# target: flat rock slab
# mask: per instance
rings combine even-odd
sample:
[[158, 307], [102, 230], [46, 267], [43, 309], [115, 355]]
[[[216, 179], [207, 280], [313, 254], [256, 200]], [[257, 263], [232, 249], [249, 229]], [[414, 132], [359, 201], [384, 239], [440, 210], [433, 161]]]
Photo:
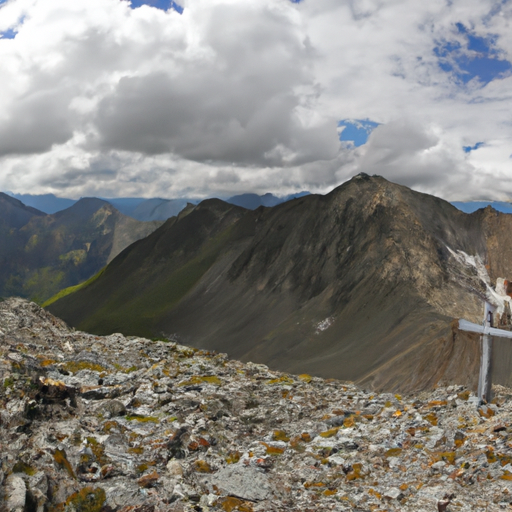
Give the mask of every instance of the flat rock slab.
[[272, 498], [272, 489], [267, 475], [255, 469], [238, 465], [230, 465], [220, 470], [215, 474], [211, 476], [210, 482], [215, 485], [222, 491], [229, 495], [232, 495], [244, 499], [257, 501]]

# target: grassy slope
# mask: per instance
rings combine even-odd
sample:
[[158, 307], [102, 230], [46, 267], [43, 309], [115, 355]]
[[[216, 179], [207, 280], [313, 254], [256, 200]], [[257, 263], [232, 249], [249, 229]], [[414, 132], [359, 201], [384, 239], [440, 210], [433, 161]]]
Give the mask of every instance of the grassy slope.
[[160, 317], [174, 307], [194, 286], [215, 262], [236, 234], [235, 225], [243, 209], [226, 205], [228, 211], [212, 214], [206, 209], [201, 209], [193, 215], [184, 216], [179, 223], [167, 223], [147, 238], [136, 243], [119, 255], [104, 271], [100, 280], [94, 280], [79, 289], [79, 293], [66, 296], [66, 301], [61, 301], [62, 296], [49, 304], [52, 312], [65, 318], [72, 324], [84, 330], [101, 334], [119, 331], [130, 334], [154, 337], [161, 334], [153, 330]]

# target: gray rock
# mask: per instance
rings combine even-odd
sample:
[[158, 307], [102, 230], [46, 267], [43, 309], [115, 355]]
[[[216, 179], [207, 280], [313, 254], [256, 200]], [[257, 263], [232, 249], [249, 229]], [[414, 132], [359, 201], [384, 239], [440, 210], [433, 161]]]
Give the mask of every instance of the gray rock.
[[393, 487], [391, 487], [384, 492], [384, 496], [391, 499], [396, 499], [401, 495], [401, 491], [397, 488]]
[[263, 500], [271, 498], [273, 493], [269, 479], [266, 475], [252, 468], [238, 465], [231, 465], [222, 469], [210, 477], [210, 482], [221, 490], [227, 494], [241, 498], [251, 500]]
[[109, 400], [102, 404], [101, 409], [110, 417], [122, 416], [126, 413], [126, 409], [123, 403], [118, 400]]
[[21, 477], [14, 475], [10, 475], [6, 480], [6, 506], [7, 512], [23, 512], [25, 507], [26, 499], [26, 486], [24, 481]]

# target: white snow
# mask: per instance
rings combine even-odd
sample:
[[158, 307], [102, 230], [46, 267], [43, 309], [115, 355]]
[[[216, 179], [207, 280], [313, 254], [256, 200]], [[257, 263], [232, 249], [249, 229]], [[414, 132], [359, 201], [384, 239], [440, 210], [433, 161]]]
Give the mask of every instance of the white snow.
[[467, 267], [471, 267], [475, 268], [478, 278], [486, 285], [486, 298], [489, 303], [496, 307], [496, 312], [501, 316], [504, 312], [504, 306], [505, 302], [511, 303], [511, 298], [506, 295], [506, 291], [504, 283], [505, 279], [503, 278], [498, 278], [496, 284], [496, 291], [491, 286], [491, 281], [486, 268], [480, 255], [471, 256], [463, 251], [459, 250], [455, 252], [451, 248], [447, 246], [448, 249], [457, 262]]
[[320, 322], [315, 326], [316, 328], [316, 334], [318, 334], [323, 331], [324, 331], [329, 328], [332, 324], [334, 320], [334, 318], [332, 317], [328, 317]]

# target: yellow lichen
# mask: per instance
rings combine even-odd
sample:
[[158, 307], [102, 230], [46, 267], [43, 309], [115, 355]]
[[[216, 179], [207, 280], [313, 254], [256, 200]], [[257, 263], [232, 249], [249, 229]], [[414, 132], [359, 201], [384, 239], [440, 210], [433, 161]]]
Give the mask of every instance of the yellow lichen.
[[239, 462], [240, 459], [242, 454], [238, 451], [231, 451], [226, 458], [226, 462], [229, 464], [234, 464], [238, 462]]
[[36, 475], [37, 471], [38, 470], [29, 465], [20, 461], [15, 464], [13, 468], [13, 473], [24, 473], [30, 476]]
[[278, 447], [277, 447], [264, 442], [260, 443], [266, 447], [266, 453], [272, 455], [279, 455], [284, 453], [286, 449]]
[[319, 435], [324, 438], [328, 438], [332, 437], [336, 435], [339, 429], [340, 428], [336, 427], [320, 433]]
[[273, 440], [276, 441], [281, 441], [288, 442], [290, 439], [286, 432], [282, 430], [275, 430], [273, 433]]
[[186, 386], [203, 384], [203, 383], [216, 385], [217, 386], [221, 386], [222, 382], [220, 378], [216, 376], [199, 376], [195, 375], [189, 379], [180, 383], [179, 386]]
[[143, 423], [151, 422], [154, 423], [158, 423], [159, 419], [155, 417], [148, 416], [130, 415], [129, 415], [124, 418], [128, 421], [137, 421]]
[[211, 473], [212, 471], [211, 467], [210, 466], [206, 461], [202, 460], [196, 460], [194, 464], [194, 465], [196, 472], [205, 473]]
[[76, 478], [73, 470], [71, 466], [71, 465], [67, 459], [67, 456], [65, 450], [63, 450], [57, 449], [54, 454], [53, 456], [55, 461], [58, 465], [61, 468], [66, 470], [69, 475], [73, 478]]
[[252, 506], [250, 503], [234, 497], [228, 496], [229, 497], [220, 498], [217, 503], [225, 512], [231, 512], [235, 511], [242, 512], [252, 512], [253, 510]]
[[106, 499], [105, 491], [101, 488], [86, 487], [68, 497], [65, 503], [65, 510], [72, 510], [76, 512], [100, 512], [102, 509]]
[[75, 373], [84, 370], [88, 370], [102, 372], [107, 371], [104, 367], [98, 364], [90, 362], [84, 361], [77, 362], [75, 361], [68, 361], [62, 365], [62, 368], [67, 371]]

